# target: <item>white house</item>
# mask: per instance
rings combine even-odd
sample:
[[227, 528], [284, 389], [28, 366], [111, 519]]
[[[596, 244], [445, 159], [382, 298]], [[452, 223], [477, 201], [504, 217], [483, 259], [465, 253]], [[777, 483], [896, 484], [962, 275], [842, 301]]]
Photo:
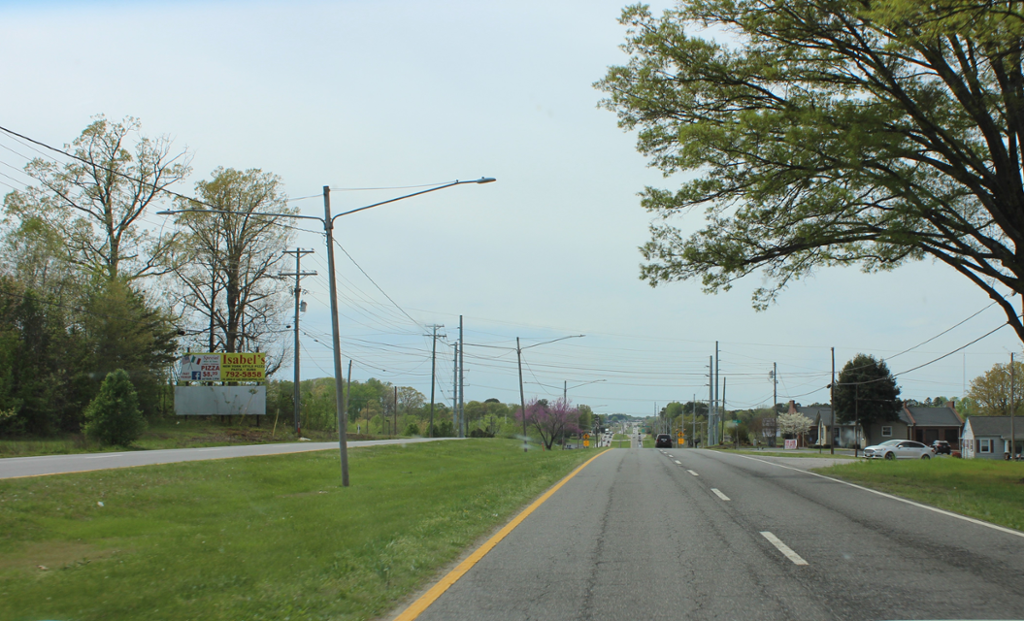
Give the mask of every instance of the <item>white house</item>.
[[[973, 416], [968, 418], [964, 426], [961, 444], [961, 457], [968, 458], [1006, 459], [1010, 451], [1010, 431], [1011, 425], [1009, 416]], [[1024, 417], [1015, 417], [1014, 425], [1015, 449], [1014, 454], [1021, 454], [1024, 443]]]

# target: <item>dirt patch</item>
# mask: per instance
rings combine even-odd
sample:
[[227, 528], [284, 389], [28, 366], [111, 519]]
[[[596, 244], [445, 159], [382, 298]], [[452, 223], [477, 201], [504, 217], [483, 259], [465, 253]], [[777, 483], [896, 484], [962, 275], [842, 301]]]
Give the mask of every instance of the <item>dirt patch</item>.
[[92, 545], [76, 542], [51, 541], [42, 543], [28, 543], [19, 550], [4, 554], [0, 559], [0, 571], [15, 569], [22, 570], [49, 571], [78, 566], [108, 558], [119, 552], [115, 550], [101, 549]]

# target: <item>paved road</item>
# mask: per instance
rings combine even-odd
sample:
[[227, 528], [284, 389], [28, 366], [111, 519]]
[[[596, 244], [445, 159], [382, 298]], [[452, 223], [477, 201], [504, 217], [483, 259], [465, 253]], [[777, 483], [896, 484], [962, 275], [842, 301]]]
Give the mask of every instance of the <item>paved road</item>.
[[553, 495], [420, 616], [420, 621], [463, 620], [743, 619], [858, 620], [881, 619], [1024, 619], [1024, 538], [1021, 533], [1001, 531], [830, 480], [787, 465], [806, 461], [755, 458], [696, 449], [614, 449], [597, 459]]
[[[189, 461], [206, 460], [324, 450], [338, 450], [338, 442], [297, 442], [287, 443], [139, 451], [9, 458], [0, 459], [0, 479], [97, 470]], [[422, 438], [418, 439], [403, 439], [348, 442], [348, 448], [354, 448], [368, 446], [448, 440], [453, 438]]]

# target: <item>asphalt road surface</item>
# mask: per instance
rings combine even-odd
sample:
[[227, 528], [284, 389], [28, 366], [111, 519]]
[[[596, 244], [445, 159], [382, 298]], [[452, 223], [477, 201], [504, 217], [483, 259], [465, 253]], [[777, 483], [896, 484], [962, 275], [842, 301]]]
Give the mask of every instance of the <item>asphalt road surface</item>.
[[743, 620], [1024, 619], [1024, 536], [1019, 532], [993, 528], [809, 473], [795, 466], [806, 460], [750, 457], [696, 449], [614, 449], [596, 459], [547, 500], [417, 618], [422, 621], [514, 620], [739, 619]]
[[[290, 443], [137, 451], [9, 458], [0, 459], [0, 479], [97, 470], [179, 462], [326, 450], [339, 450], [338, 442], [297, 442]], [[453, 438], [422, 438], [347, 442], [347, 447], [352, 448], [367, 446], [449, 440]]]

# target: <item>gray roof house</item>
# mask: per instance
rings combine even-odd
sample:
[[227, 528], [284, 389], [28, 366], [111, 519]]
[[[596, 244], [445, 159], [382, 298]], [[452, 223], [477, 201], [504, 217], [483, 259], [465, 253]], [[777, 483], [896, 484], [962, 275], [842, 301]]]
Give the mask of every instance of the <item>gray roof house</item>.
[[946, 440], [954, 450], [958, 449], [963, 424], [963, 420], [951, 401], [948, 405], [936, 407], [911, 405], [905, 405], [899, 411], [897, 420], [870, 425], [866, 431], [868, 443], [873, 444], [892, 439], [910, 439], [930, 445], [936, 440]]
[[[936, 440], [947, 440], [953, 449], [958, 449], [963, 421], [952, 403], [939, 407], [904, 405], [899, 411], [896, 420], [855, 428], [853, 422], [837, 422], [835, 429], [836, 446], [850, 448], [856, 443], [862, 447], [892, 439], [909, 439], [929, 444]], [[832, 424], [832, 409], [827, 406], [803, 407], [790, 401], [789, 413], [799, 412], [812, 421], [812, 426], [808, 434], [808, 445], [818, 446], [819, 438], [822, 445], [828, 446], [829, 430]], [[1022, 418], [1022, 430], [1024, 430], [1024, 418]]]
[[[963, 428], [961, 457], [968, 458], [1006, 459], [1010, 451], [1010, 416], [974, 416], [968, 418]], [[1024, 443], [1024, 417], [1015, 417], [1014, 426], [1015, 454], [1021, 454]]]

